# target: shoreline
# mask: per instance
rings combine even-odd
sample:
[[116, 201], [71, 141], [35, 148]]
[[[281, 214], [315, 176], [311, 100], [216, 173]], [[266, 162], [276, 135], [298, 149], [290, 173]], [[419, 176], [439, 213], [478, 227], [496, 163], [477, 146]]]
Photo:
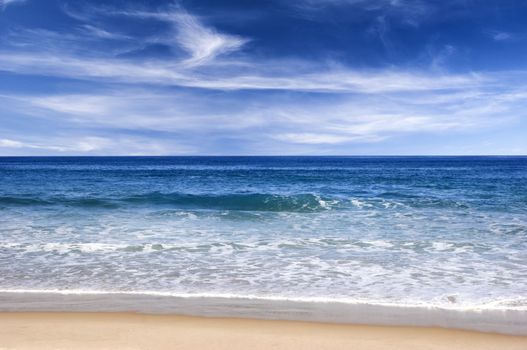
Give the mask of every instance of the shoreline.
[[130, 313], [157, 315], [176, 315], [215, 318], [239, 318], [244, 319], [306, 322], [349, 325], [419, 327], [432, 327], [514, 335], [527, 336], [527, 312], [524, 308], [510, 309], [472, 309], [468, 308], [458, 309], [447, 309], [430, 305], [387, 305], [359, 302], [325, 301], [314, 301], [283, 299], [224, 296], [201, 296], [197, 295], [179, 296], [125, 292], [105, 293], [101, 292], [49, 291], [0, 291], [0, 312], [17, 313], [45, 312]]
[[65, 348], [74, 350], [93, 349], [234, 349], [315, 349], [403, 349], [407, 350], [418, 349], [443, 350], [450, 349], [488, 349], [517, 350], [527, 348], [527, 337], [429, 327], [373, 326], [346, 324], [336, 324], [296, 321], [260, 320], [236, 318], [211, 318], [175, 315], [154, 315], [150, 314], [94, 312], [90, 313], [68, 312], [0, 312], [0, 349], [26, 350]]

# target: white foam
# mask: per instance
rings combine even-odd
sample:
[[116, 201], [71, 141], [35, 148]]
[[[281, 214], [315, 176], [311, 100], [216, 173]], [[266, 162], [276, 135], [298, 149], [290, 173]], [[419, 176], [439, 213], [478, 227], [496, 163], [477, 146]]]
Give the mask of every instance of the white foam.
[[371, 245], [375, 247], [382, 248], [390, 248], [394, 246], [392, 243], [384, 240], [364, 240], [363, 242], [367, 244]]
[[275, 296], [200, 293], [194, 294], [148, 291], [137, 292], [127, 291], [45, 290], [0, 290], [0, 310], [7, 311], [120, 311], [185, 314], [199, 316], [228, 317], [239, 317], [345, 323], [410, 326], [435, 326], [512, 334], [527, 335], [527, 308], [507, 308], [491, 304], [477, 308], [439, 307], [434, 305], [417, 303], [413, 304], [381, 303], [370, 301], [347, 299], [313, 298], [294, 298]]
[[432, 301], [428, 302], [419, 301], [395, 302], [389, 302], [381, 300], [337, 297], [296, 297], [276, 295], [266, 295], [227, 293], [190, 293], [144, 290], [146, 291], [128, 291], [124, 290], [118, 291], [93, 290], [73, 289], [0, 289], [0, 293], [29, 294], [84, 295], [134, 295], [167, 297], [184, 298], [205, 298], [228, 299], [241, 299], [267, 301], [273, 301], [317, 303], [336, 303], [356, 305], [364, 305], [381, 306], [399, 308], [419, 308], [458, 311], [527, 311], [527, 298], [518, 298], [499, 300], [494, 300], [479, 304], [473, 303], [469, 304], [457, 305], [451, 304], [449, 305]]
[[433, 249], [437, 250], [438, 251], [443, 251], [448, 250], [453, 248], [453, 244], [446, 242], [433, 242], [432, 245]]

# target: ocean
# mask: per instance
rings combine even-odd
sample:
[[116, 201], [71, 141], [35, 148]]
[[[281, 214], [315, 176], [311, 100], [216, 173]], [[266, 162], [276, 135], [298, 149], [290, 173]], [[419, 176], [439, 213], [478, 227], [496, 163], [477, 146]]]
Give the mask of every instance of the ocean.
[[173, 312], [225, 316], [245, 316], [370, 323], [436, 325], [520, 333], [527, 333], [527, 157], [4, 157], [0, 161], [0, 310], [57, 309], [95, 309], [155, 312]]

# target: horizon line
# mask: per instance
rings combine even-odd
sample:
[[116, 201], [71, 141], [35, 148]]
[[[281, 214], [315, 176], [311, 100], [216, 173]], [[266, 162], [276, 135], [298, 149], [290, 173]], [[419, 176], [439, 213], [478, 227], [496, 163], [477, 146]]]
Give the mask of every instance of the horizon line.
[[429, 154], [421, 155], [417, 154], [413, 155], [399, 155], [395, 154], [377, 155], [302, 155], [304, 154], [296, 155], [226, 155], [208, 155], [204, 154], [202, 155], [0, 155], [0, 158], [140, 158], [144, 157], [155, 158], [161, 158], [165, 157], [180, 158], [205, 157], [209, 158], [234, 157], [252, 157], [256, 158], [273, 157], [281, 157], [285, 158], [287, 157], [334, 158], [357, 158], [402, 157], [482, 157], [527, 157], [527, 154], [476, 154], [472, 155], [468, 154], [451, 155], [433, 154]]

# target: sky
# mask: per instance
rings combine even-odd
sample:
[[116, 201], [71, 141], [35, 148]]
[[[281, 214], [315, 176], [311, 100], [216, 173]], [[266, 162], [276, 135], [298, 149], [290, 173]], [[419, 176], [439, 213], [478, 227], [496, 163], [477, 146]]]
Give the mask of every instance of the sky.
[[201, 0], [192, 1], [42, 0], [0, 0], [0, 156], [25, 155], [523, 155], [527, 154], [527, 1], [521, 0]]

